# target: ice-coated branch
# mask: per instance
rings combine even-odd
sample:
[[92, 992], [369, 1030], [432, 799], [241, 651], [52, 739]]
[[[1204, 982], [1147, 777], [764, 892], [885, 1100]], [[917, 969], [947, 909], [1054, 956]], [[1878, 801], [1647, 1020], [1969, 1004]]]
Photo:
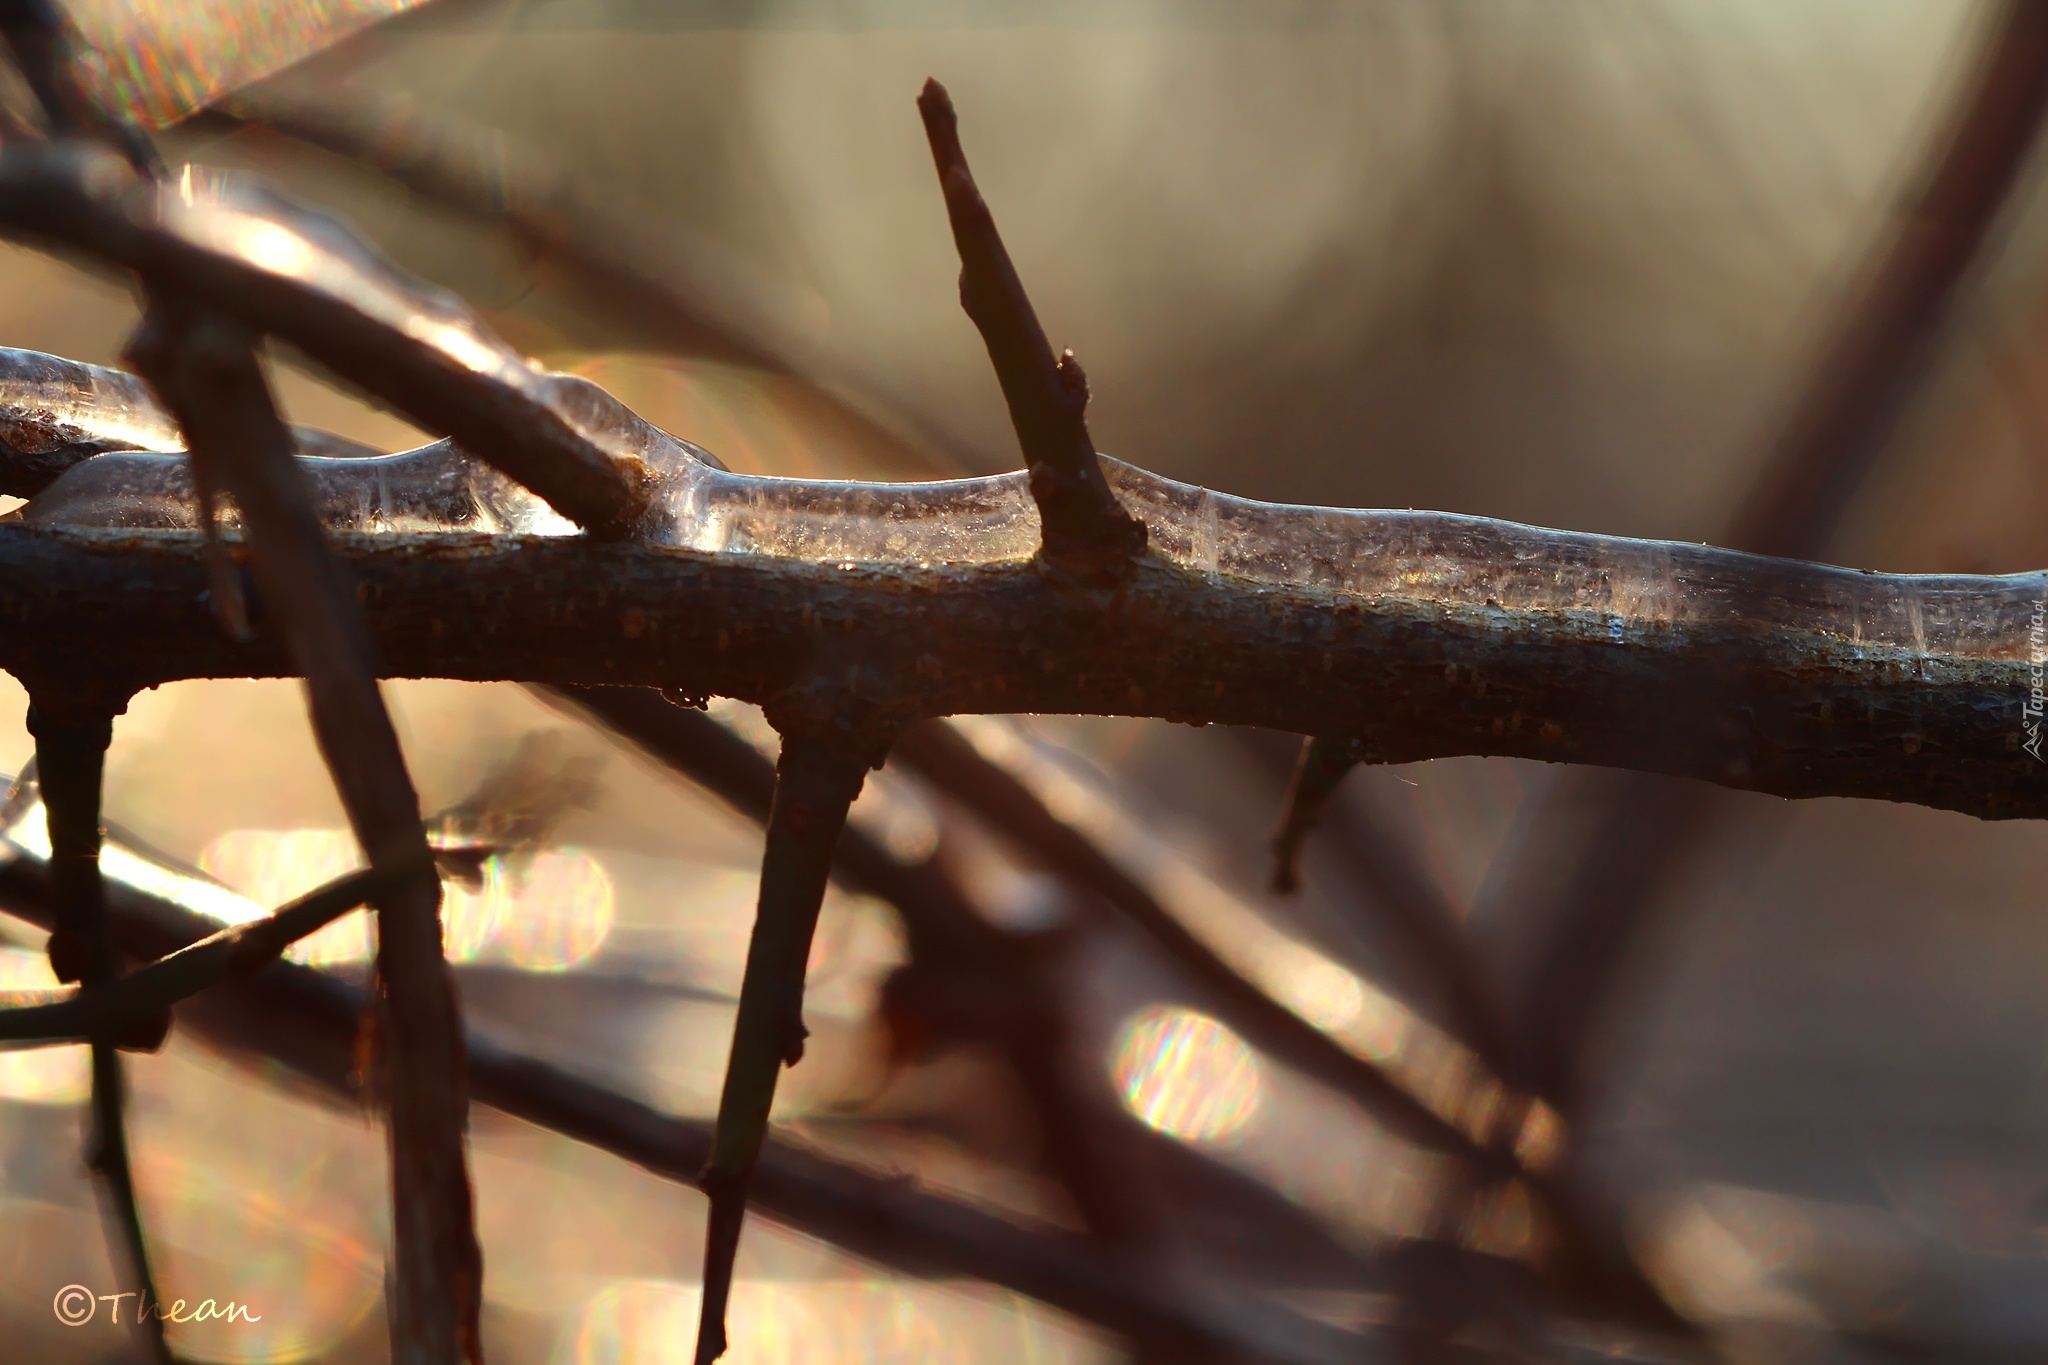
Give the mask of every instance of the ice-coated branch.
[[[466, 535], [335, 535], [386, 675], [643, 685], [770, 703], [826, 680], [852, 685], [879, 722], [901, 725], [941, 714], [1023, 712], [1134, 715], [1352, 737], [1374, 763], [1489, 753], [1665, 773], [1789, 797], [1848, 796], [1908, 802], [1999, 819], [2048, 813], [2048, 768], [2026, 748], [2030, 626], [2048, 575], [1890, 577], [1718, 551], [1549, 532], [1444, 514], [1352, 514], [1380, 550], [1385, 589], [1358, 593], [1195, 572], [1148, 555], [1109, 601], [1060, 590], [1023, 562], [965, 565], [852, 564], [557, 538]], [[211, 626], [200, 537], [188, 531], [143, 533], [0, 524], [0, 666], [27, 682], [86, 669], [141, 686], [189, 677], [290, 676], [297, 672], [274, 637], [237, 645]], [[1578, 577], [1597, 583], [1597, 596], [1567, 590]]]
[[347, 576], [326, 548], [326, 535], [253, 351], [254, 337], [239, 325], [160, 296], [131, 345], [132, 356], [180, 422], [197, 471], [236, 499], [265, 605], [297, 673], [305, 678], [313, 729], [356, 837], [382, 881], [378, 894], [378, 973], [388, 1014], [383, 1063], [388, 1070], [395, 1258], [393, 1352], [400, 1365], [444, 1365], [459, 1358], [480, 1361], [481, 1262], [473, 1228], [464, 1143], [468, 1108], [460, 1022], [441, 947], [440, 888], [411, 779], [377, 687], [373, 654]]
[[[58, 980], [81, 982], [88, 991], [113, 990], [119, 966], [106, 910], [100, 866], [102, 779], [116, 705], [45, 693], [33, 698], [27, 722], [36, 744], [36, 761], [51, 850], [50, 867], [55, 914], [47, 949]], [[97, 1177], [109, 1232], [141, 1301], [156, 1301], [155, 1285], [127, 1148], [122, 1067], [116, 1045], [124, 1036], [109, 1029], [89, 1033], [92, 1120], [86, 1163]], [[143, 1323], [138, 1314], [139, 1334], [159, 1365], [171, 1365], [161, 1319]], [[168, 1029], [168, 1016], [160, 1009], [137, 1021], [153, 1047]]]
[[282, 340], [398, 409], [422, 427], [452, 436], [540, 495], [571, 521], [605, 534], [627, 534], [646, 512], [645, 472], [633, 443], [638, 434], [614, 429], [615, 401], [583, 382], [539, 370], [500, 341], [459, 300], [394, 271], [340, 224], [235, 179], [193, 173], [175, 187], [138, 177], [119, 157], [93, 145], [71, 143], [0, 150], [0, 234], [41, 243], [132, 272], [152, 287], [204, 299], [208, 308]]
[[850, 805], [859, 792], [870, 761], [843, 753], [838, 745], [800, 732], [785, 734], [764, 850], [757, 915], [747, 954], [732, 1045], [719, 1106], [712, 1151], [700, 1182], [709, 1199], [701, 1320], [695, 1356], [697, 1365], [709, 1365], [727, 1349], [725, 1317], [750, 1182], [767, 1132], [769, 1113], [781, 1067], [797, 1065], [805, 1051], [802, 1003], [806, 965], [836, 846]]
[[968, 166], [961, 146], [954, 107], [943, 85], [929, 79], [918, 100], [961, 261], [961, 304], [982, 335], [998, 377], [1030, 474], [1030, 488], [1041, 514], [1044, 558], [1053, 566], [1086, 578], [1113, 576], [1146, 545], [1146, 526], [1120, 503], [1106, 480], [1085, 422], [1088, 381], [1070, 350], [1056, 359]]

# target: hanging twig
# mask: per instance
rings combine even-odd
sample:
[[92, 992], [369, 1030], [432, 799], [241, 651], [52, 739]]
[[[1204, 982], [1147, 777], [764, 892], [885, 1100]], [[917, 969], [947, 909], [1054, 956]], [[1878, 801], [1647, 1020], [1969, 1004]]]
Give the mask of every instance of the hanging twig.
[[[106, 915], [100, 865], [102, 775], [117, 705], [99, 707], [44, 695], [33, 701], [27, 722], [36, 742], [36, 760], [51, 849], [50, 872], [56, 915], [47, 949], [58, 980], [81, 982], [89, 992], [113, 990], [119, 965]], [[112, 1025], [87, 1032], [90, 1043], [92, 1125], [86, 1163], [98, 1177], [106, 1216], [141, 1303], [158, 1301], [127, 1148], [123, 1074], [116, 1043], [135, 1039], [136, 1028], [117, 1033]], [[137, 1313], [139, 1332], [160, 1365], [171, 1365], [163, 1321]], [[162, 1039], [169, 1020], [161, 1005], [131, 1020], [153, 1045]]]
[[779, 1070], [802, 1059], [806, 1032], [801, 1017], [805, 968], [839, 833], [870, 763], [804, 733], [785, 734], [763, 856], [759, 903], [745, 968], [731, 1052], [721, 1095], [712, 1152], [700, 1181], [709, 1201], [701, 1320], [695, 1358], [699, 1365], [716, 1360], [726, 1349], [725, 1315], [750, 1181], [765, 1137]]
[[[905, 862], [865, 832], [850, 824], [839, 835], [832, 872], [834, 881], [884, 900], [903, 916], [910, 962], [885, 988], [900, 1004], [931, 1012], [931, 999], [903, 1000], [923, 983], [942, 983], [947, 1004], [956, 1006], [941, 1026], [965, 1035], [992, 1038], [1016, 1073], [1039, 1118], [1048, 1168], [1068, 1191], [1087, 1228], [1116, 1242], [1133, 1234], [1137, 1221], [1129, 1194], [1110, 1173], [1094, 1134], [1086, 1097], [1075, 1092], [1059, 1043], [1065, 1025], [1037, 952], [990, 925], [946, 869], [942, 850], [915, 862]], [[649, 688], [536, 688], [542, 695], [561, 699], [762, 825], [769, 821], [775, 784], [774, 763], [703, 712], [674, 705]]]
[[1055, 358], [964, 158], [952, 103], [943, 86], [930, 79], [918, 100], [962, 264], [960, 287], [961, 304], [982, 335], [998, 377], [1031, 477], [1031, 490], [1041, 515], [1044, 558], [1050, 566], [1085, 580], [1113, 578], [1146, 546], [1145, 525], [1122, 506], [1109, 488], [1084, 420], [1088, 381], [1070, 350]]
[[254, 354], [252, 337], [239, 326], [160, 298], [130, 347], [133, 358], [178, 418], [198, 461], [235, 497], [254, 557], [257, 580], [287, 652], [305, 679], [313, 727], [358, 841], [386, 882], [379, 896], [378, 972], [389, 1014], [387, 1053], [395, 1244], [394, 1356], [405, 1365], [444, 1365], [457, 1358], [480, 1361], [481, 1264], [471, 1220], [471, 1196], [463, 1148], [467, 1106], [459, 1016], [442, 956], [439, 879], [422, 828], [418, 802], [376, 684], [372, 653], [347, 577], [331, 556]]

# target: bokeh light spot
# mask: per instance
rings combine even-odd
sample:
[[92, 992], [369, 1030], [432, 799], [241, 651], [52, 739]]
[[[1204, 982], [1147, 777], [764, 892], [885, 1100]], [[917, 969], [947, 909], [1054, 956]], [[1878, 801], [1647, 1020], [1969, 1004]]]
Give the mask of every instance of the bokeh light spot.
[[1251, 1121], [1262, 1104], [1262, 1086], [1256, 1057], [1239, 1037], [1214, 1018], [1181, 1008], [1153, 1006], [1133, 1015], [1122, 1028], [1112, 1053], [1112, 1071], [1126, 1107], [1146, 1125], [1185, 1141], [1221, 1141], [1233, 1137]]
[[501, 949], [518, 966], [531, 971], [567, 971], [594, 956], [611, 930], [614, 912], [614, 886], [602, 865], [584, 849], [567, 846], [525, 856], [491, 860], [486, 866], [485, 895], [496, 900]]

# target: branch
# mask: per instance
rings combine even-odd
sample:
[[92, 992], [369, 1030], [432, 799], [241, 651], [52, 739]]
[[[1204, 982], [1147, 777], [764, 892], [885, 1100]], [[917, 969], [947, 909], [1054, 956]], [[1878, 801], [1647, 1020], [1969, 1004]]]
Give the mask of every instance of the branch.
[[204, 300], [208, 308], [286, 341], [339, 376], [384, 400], [425, 429], [447, 433], [543, 497], [567, 518], [607, 535], [627, 534], [646, 512], [645, 425], [591, 384], [536, 369], [498, 339], [458, 300], [397, 273], [339, 224], [232, 178], [207, 179], [176, 190], [136, 177], [120, 159], [98, 148], [71, 144], [0, 150], [0, 232], [64, 248], [131, 272], [153, 288]]
[[[1110, 1256], [1080, 1237], [1024, 1230], [1009, 1221], [919, 1190], [912, 1181], [873, 1175], [770, 1138], [754, 1171], [750, 1201], [774, 1219], [904, 1273], [967, 1275], [1009, 1288], [1121, 1335], [1179, 1342], [1191, 1356], [1217, 1355], [1296, 1365], [1354, 1365], [1377, 1358], [1372, 1340], [1330, 1328], [1277, 1306], [1209, 1284], [1196, 1294], [1171, 1275], [1146, 1264]], [[672, 1117], [553, 1065], [472, 1036], [468, 1042], [474, 1100], [621, 1157], [668, 1179], [694, 1183], [712, 1149], [712, 1124]], [[353, 1047], [366, 1001], [362, 990], [317, 970], [284, 961], [186, 1002], [179, 1014], [218, 1045], [277, 1059], [353, 1104]], [[208, 936], [216, 926], [176, 904], [118, 883], [108, 886], [110, 919], [122, 948], [140, 957], [163, 957]], [[0, 868], [0, 908], [46, 928], [53, 924], [49, 868], [25, 855]]]
[[[1489, 753], [1655, 771], [1790, 797], [1849, 796], [1897, 800], [2003, 819], [2048, 813], [2048, 767], [2020, 748], [2029, 621], [2048, 577], [1899, 577], [1766, 560], [1706, 548], [1611, 540], [1433, 514], [1346, 514], [1363, 540], [1398, 536], [1413, 548], [1384, 567], [1397, 586], [1368, 595], [1194, 573], [1148, 555], [1109, 599], [1061, 591], [1022, 562], [968, 566], [847, 565], [546, 537], [336, 535], [386, 676], [647, 685], [801, 707], [820, 678], [853, 679], [877, 723], [894, 725], [942, 714], [1024, 712], [1133, 715], [1350, 736], [1374, 762]], [[101, 675], [138, 687], [187, 677], [288, 676], [296, 671], [273, 639], [237, 645], [211, 627], [199, 536], [174, 532], [125, 533], [0, 524], [0, 666], [27, 682]], [[1640, 616], [1589, 610], [1554, 586], [1565, 573], [1596, 575], [1617, 602], [1649, 602]]]
[[1056, 360], [964, 158], [951, 99], [938, 81], [928, 80], [918, 100], [962, 263], [961, 304], [982, 335], [998, 377], [1030, 474], [1030, 488], [1041, 514], [1044, 555], [1049, 564], [1083, 579], [1114, 578], [1126, 561], [1144, 551], [1147, 527], [1120, 505], [1106, 480], [1083, 416], [1088, 397], [1087, 379], [1069, 350]]
[[399, 743], [376, 685], [372, 654], [346, 575], [330, 554], [304, 478], [255, 358], [252, 336], [238, 326], [159, 298], [131, 346], [132, 355], [172, 410], [191, 444], [195, 474], [235, 496], [254, 558], [257, 580], [296, 671], [305, 678], [313, 729], [357, 839], [379, 874], [377, 970], [389, 1010], [388, 1053], [395, 1254], [393, 1348], [402, 1365], [444, 1365], [458, 1356], [480, 1362], [481, 1269], [464, 1148], [467, 1109], [460, 1021], [442, 953], [439, 882]]
[[122, 976], [55, 999], [47, 992], [0, 992], [0, 1030], [0, 1044], [52, 1045], [122, 1035], [157, 1019], [178, 1002], [229, 979], [245, 977], [274, 961], [292, 944], [369, 901], [386, 888], [388, 879], [373, 870], [346, 875], [315, 889], [263, 919], [225, 929]]
[[700, 1181], [710, 1201], [696, 1365], [709, 1365], [726, 1351], [725, 1314], [749, 1185], [765, 1136], [779, 1069], [802, 1060], [806, 1032], [801, 1017], [805, 970], [834, 851], [851, 802], [859, 791], [869, 763], [852, 759], [807, 734], [785, 734], [763, 857], [758, 910], [748, 952], [711, 1155]]

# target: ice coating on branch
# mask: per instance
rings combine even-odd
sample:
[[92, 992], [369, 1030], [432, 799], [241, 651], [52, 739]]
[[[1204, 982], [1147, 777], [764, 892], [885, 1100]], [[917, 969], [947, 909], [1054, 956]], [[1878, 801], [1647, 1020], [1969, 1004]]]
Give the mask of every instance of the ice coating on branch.
[[[1450, 609], [1568, 618], [1590, 639], [1622, 648], [1656, 634], [1703, 632], [1737, 622], [1823, 629], [1850, 648], [1897, 656], [1908, 673], [1947, 657], [2028, 659], [2048, 647], [2031, 629], [2035, 603], [2048, 595], [2042, 574], [2001, 578], [1880, 575], [1766, 559], [1703, 546], [1586, 535], [1443, 513], [1366, 511], [1266, 504], [1175, 482], [1106, 458], [1105, 470], [1120, 499], [1147, 523], [1153, 555], [1195, 573], [1320, 592], [1363, 604], [1417, 603]], [[884, 484], [774, 478], [728, 473], [697, 448], [645, 423], [595, 387], [574, 379], [592, 414], [606, 410], [651, 471], [658, 516], [648, 523], [646, 541], [709, 553], [761, 555], [851, 566], [1023, 563], [1038, 546], [1038, 516], [1023, 473], [930, 483]], [[342, 531], [574, 535], [575, 528], [497, 470], [446, 441], [378, 458], [305, 458], [326, 524]], [[15, 515], [32, 525], [143, 529], [197, 526], [185, 463], [178, 454], [102, 454], [78, 464]], [[95, 378], [88, 391], [109, 396], [105, 409], [80, 400], [62, 409], [68, 440], [105, 444], [127, 432], [163, 430], [146, 389]], [[0, 423], [33, 445], [58, 407], [27, 375], [68, 386], [73, 372], [56, 363], [17, 366], [0, 390]]]

